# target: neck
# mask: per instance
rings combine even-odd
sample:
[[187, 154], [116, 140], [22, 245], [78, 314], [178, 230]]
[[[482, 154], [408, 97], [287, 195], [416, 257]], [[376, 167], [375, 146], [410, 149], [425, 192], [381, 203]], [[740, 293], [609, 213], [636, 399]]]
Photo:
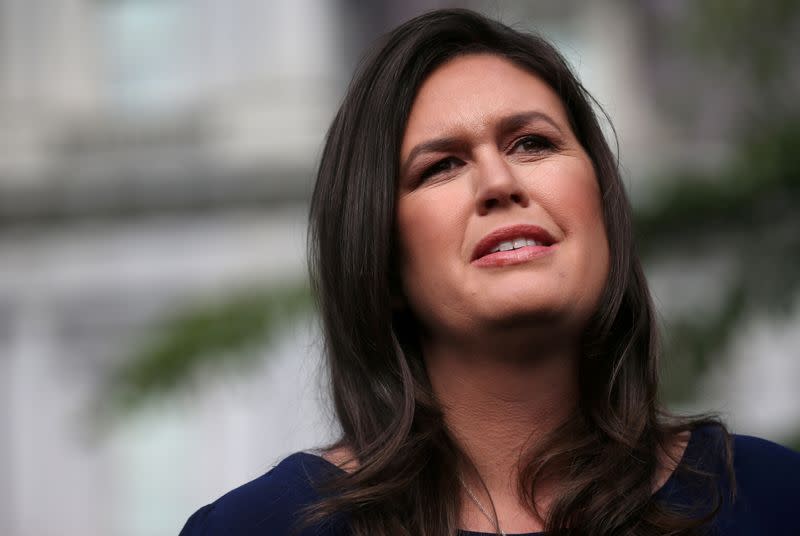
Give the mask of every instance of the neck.
[[[448, 428], [470, 459], [491, 496], [501, 522], [512, 512], [518, 512], [521, 501], [517, 491], [520, 456], [538, 444], [544, 436], [571, 415], [578, 401], [578, 383], [577, 370], [579, 351], [577, 347], [535, 345], [530, 342], [517, 344], [443, 345], [427, 341], [423, 347], [428, 372], [434, 392], [442, 408]], [[477, 475], [466, 474], [465, 479], [476, 493], [486, 498]]]

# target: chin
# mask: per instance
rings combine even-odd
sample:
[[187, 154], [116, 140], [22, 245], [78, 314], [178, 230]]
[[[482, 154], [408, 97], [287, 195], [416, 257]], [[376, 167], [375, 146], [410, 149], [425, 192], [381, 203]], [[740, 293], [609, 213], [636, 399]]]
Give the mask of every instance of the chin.
[[548, 334], [553, 335], [557, 333], [563, 335], [568, 333], [578, 335], [579, 327], [585, 326], [590, 313], [581, 309], [574, 308], [579, 299], [566, 300], [561, 297], [546, 297], [539, 295], [535, 297], [518, 295], [513, 299], [493, 303], [488, 298], [480, 305], [479, 322], [490, 330], [510, 330], [525, 329], [537, 331], [544, 329]]
[[489, 326], [504, 327], [526, 326], [531, 327], [538, 325], [551, 325], [563, 321], [565, 314], [564, 308], [554, 304], [547, 304], [537, 303], [536, 307], [528, 303], [511, 302], [511, 303], [498, 304], [494, 307], [487, 307], [487, 303], [483, 304], [480, 314], [483, 323]]

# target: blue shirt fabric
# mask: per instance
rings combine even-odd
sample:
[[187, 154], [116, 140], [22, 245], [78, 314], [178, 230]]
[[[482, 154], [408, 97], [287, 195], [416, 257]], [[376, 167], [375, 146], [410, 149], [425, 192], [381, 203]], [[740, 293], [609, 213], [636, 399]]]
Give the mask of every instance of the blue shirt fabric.
[[[216, 501], [199, 509], [187, 521], [179, 536], [289, 536], [299, 510], [320, 498], [311, 483], [341, 470], [317, 455], [299, 451], [286, 458], [264, 475], [228, 493]], [[773, 442], [756, 437], [733, 434], [734, 465], [738, 497], [732, 504], [727, 498], [713, 524], [714, 534], [725, 536], [763, 535], [778, 536], [800, 536], [800, 454]], [[721, 430], [714, 425], [694, 428], [680, 464], [689, 465], [723, 475], [722, 442]], [[691, 504], [707, 499], [707, 491], [700, 497], [690, 478], [676, 470], [656, 493], [655, 498], [674, 504]], [[348, 536], [345, 518], [341, 517], [300, 531], [298, 536]], [[721, 477], [719, 485], [725, 499], [729, 494], [727, 479]], [[460, 536], [491, 536], [484, 533], [460, 530]], [[519, 536], [532, 536], [545, 534], [538, 532]]]

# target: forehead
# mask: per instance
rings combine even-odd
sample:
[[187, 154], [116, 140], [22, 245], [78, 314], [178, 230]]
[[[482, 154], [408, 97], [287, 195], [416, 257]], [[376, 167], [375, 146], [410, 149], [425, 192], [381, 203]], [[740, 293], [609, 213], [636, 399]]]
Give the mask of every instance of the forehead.
[[544, 112], [565, 128], [569, 127], [565, 109], [558, 95], [539, 77], [517, 66], [506, 59], [492, 54], [472, 54], [455, 58], [437, 68], [422, 84], [415, 98], [406, 127], [402, 150], [404, 154], [415, 144], [428, 138], [461, 131], [475, 133], [485, 129], [504, 116], [523, 111], [537, 111]]

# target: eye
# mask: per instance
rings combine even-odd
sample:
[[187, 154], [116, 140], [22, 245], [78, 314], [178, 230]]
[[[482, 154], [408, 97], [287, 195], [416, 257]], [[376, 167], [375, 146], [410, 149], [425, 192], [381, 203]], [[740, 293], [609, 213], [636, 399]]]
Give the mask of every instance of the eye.
[[517, 152], [520, 150], [525, 153], [539, 153], [545, 151], [555, 149], [555, 144], [546, 137], [539, 135], [526, 135], [518, 140], [512, 147], [512, 152]]
[[442, 172], [451, 170], [457, 166], [459, 161], [453, 157], [448, 157], [432, 165], [424, 170], [420, 176], [420, 181], [424, 180]]

